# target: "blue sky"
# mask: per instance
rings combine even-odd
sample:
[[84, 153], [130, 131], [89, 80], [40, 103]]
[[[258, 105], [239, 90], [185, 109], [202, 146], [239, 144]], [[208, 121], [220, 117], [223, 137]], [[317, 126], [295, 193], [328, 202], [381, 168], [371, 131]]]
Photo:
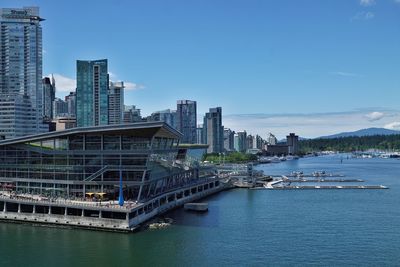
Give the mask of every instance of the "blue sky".
[[[400, 129], [400, 118], [398, 114], [400, 98], [400, 0], [301, 0], [258, 1], [252, 0], [210, 0], [82, 1], [48, 1], [2, 0], [1, 7], [18, 7], [36, 5], [41, 8], [41, 16], [47, 20], [43, 22], [44, 62], [44, 74], [55, 73], [59, 90], [58, 95], [62, 96], [74, 86], [76, 60], [107, 58], [112, 79], [130, 82], [125, 97], [126, 104], [136, 104], [146, 116], [153, 111], [175, 107], [177, 98], [197, 100], [200, 117], [209, 107], [222, 106], [226, 121], [225, 125], [238, 130], [245, 129], [245, 125], [234, 119], [246, 114], [247, 118], [272, 117], [294, 115], [329, 119], [332, 113], [349, 114], [340, 118], [349, 122], [356, 111], [366, 120], [361, 124], [350, 123], [353, 127], [385, 126]], [[333, 133], [340, 129], [349, 130], [347, 124], [334, 129], [328, 125], [304, 125], [294, 127], [289, 119], [281, 133], [292, 131], [311, 137]], [[251, 132], [263, 134], [279, 130], [265, 123], [251, 125]], [[365, 116], [377, 111], [384, 115], [381, 119], [372, 122]]]

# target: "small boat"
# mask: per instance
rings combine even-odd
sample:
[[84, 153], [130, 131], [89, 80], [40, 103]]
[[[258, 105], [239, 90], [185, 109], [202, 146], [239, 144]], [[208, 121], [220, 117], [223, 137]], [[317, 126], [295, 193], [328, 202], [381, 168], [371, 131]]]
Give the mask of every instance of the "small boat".
[[276, 157], [271, 158], [271, 163], [279, 163], [280, 162], [280, 158], [275, 156]]

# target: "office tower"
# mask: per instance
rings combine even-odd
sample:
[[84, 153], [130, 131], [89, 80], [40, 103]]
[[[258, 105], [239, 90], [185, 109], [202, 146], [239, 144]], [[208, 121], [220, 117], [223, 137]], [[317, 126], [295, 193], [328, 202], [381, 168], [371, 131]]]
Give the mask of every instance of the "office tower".
[[246, 136], [246, 148], [248, 149], [252, 149], [253, 147], [253, 136], [250, 134]]
[[1, 8], [0, 11], [0, 138], [12, 138], [44, 132], [48, 131], [48, 125], [43, 123], [43, 116], [42, 105], [43, 97], [42, 74], [42, 29], [40, 23], [43, 19], [39, 15], [39, 7], [25, 7], [23, 8]]
[[260, 150], [264, 148], [265, 141], [261, 136], [257, 135], [256, 134], [255, 141], [256, 147], [254, 148], [260, 149]]
[[52, 116], [54, 119], [62, 117], [69, 117], [68, 110], [68, 104], [67, 102], [62, 100], [63, 99], [56, 98], [53, 102], [53, 116]]
[[177, 128], [177, 112], [174, 110], [167, 109], [165, 110], [157, 111], [152, 113], [150, 117], [149, 115], [148, 121], [161, 121], [165, 122], [171, 126], [175, 129]]
[[109, 86], [108, 97], [108, 116], [109, 124], [122, 124], [123, 122], [124, 104], [124, 83], [122, 82], [110, 82]]
[[234, 147], [237, 152], [246, 152], [247, 148], [247, 135], [246, 131], [239, 131], [241, 132], [237, 132], [234, 137]]
[[287, 138], [288, 154], [295, 155], [298, 153], [298, 138], [299, 138], [295, 133], [291, 133], [285, 138]]
[[229, 152], [230, 151], [234, 151], [234, 138], [235, 132], [228, 128], [225, 128], [224, 131], [224, 150]]
[[197, 117], [197, 110], [196, 101], [186, 100], [177, 100], [177, 130], [181, 132], [183, 136], [180, 143], [186, 143], [195, 144], [197, 141], [196, 133]]
[[136, 108], [136, 106], [134, 105], [124, 105], [123, 122], [126, 123], [130, 123], [141, 122], [142, 120], [141, 114], [141, 110]]
[[43, 115], [44, 121], [50, 121], [53, 117], [53, 102], [55, 99], [55, 85], [54, 78], [53, 76], [51, 81], [49, 77], [45, 77], [42, 81], [43, 85]]
[[269, 133], [267, 137], [267, 143], [270, 145], [276, 145], [277, 143], [277, 138], [271, 133]]
[[224, 129], [222, 125], [222, 107], [217, 107], [215, 108], [210, 108], [208, 113], [205, 114], [203, 127], [205, 143], [209, 145], [207, 152], [210, 153], [219, 153], [223, 152], [224, 144]]
[[67, 102], [68, 108], [68, 113], [69, 117], [74, 118], [76, 117], [76, 93], [74, 92], [70, 92], [70, 94], [65, 97], [65, 101]]
[[197, 127], [196, 132], [197, 138], [197, 142], [195, 143], [200, 144], [205, 144], [204, 137], [204, 131], [202, 123], [201, 125], [200, 123]]
[[100, 60], [89, 61], [81, 60], [77, 60], [77, 78], [76, 101], [76, 109], [77, 127], [84, 127], [102, 125], [108, 125], [108, 92], [109, 82], [108, 80], [107, 59]]

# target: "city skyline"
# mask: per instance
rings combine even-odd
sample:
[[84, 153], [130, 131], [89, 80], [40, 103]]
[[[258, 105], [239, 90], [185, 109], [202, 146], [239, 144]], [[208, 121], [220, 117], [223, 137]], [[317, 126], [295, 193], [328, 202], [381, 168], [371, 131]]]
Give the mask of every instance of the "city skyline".
[[[313, 137], [344, 131], [372, 127], [383, 127], [400, 130], [400, 116], [397, 102], [400, 79], [396, 73], [399, 68], [400, 56], [397, 48], [400, 43], [398, 24], [400, 20], [400, 4], [395, 1], [354, 1], [324, 3], [309, 1], [303, 6], [288, 5], [284, 3], [255, 1], [247, 3], [236, 1], [228, 3], [191, 3], [175, 1], [181, 5], [170, 5], [160, 2], [145, 3], [121, 1], [105, 13], [100, 13], [108, 6], [102, 2], [95, 6], [87, 2], [77, 4], [78, 8], [73, 3], [56, 3], [49, 1], [19, 1], [18, 6], [39, 6], [42, 17], [47, 20], [42, 23], [43, 33], [43, 75], [55, 74], [58, 97], [64, 97], [72, 88], [66, 88], [74, 79], [76, 59], [108, 58], [110, 63], [110, 80], [124, 80], [126, 89], [125, 103], [138, 106], [146, 116], [157, 110], [173, 108], [177, 99], [192, 99], [198, 102], [198, 114], [204, 114], [211, 106], [222, 106], [224, 110], [224, 126], [237, 130], [256, 128], [261, 129], [252, 133], [267, 134], [263, 131], [276, 133], [279, 138], [291, 131], [306, 137]], [[259, 122], [259, 116], [275, 117], [305, 117], [308, 121], [317, 115], [340, 113], [340, 120], [333, 126], [315, 122], [302, 125], [277, 126], [264, 124], [254, 124], [247, 126], [233, 119], [251, 115], [251, 121]], [[74, 21], [56, 11], [62, 9], [64, 15], [74, 11]], [[379, 119], [369, 120], [368, 115], [383, 113]], [[358, 112], [363, 119], [354, 124], [354, 114]], [[16, 3], [6, 0], [2, 7], [13, 7]], [[92, 23], [100, 24], [99, 30], [91, 29]], [[110, 41], [96, 42], [105, 36]], [[108, 34], [99, 36], [100, 29]], [[99, 17], [106, 13], [106, 19]]]

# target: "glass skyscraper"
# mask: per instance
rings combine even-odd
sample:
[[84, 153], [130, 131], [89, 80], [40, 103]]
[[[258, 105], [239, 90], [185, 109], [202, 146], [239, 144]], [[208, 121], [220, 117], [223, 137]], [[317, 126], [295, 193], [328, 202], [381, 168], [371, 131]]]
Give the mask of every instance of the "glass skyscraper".
[[196, 101], [186, 100], [177, 100], [177, 130], [181, 132], [183, 136], [180, 143], [197, 144], [197, 108]]
[[43, 116], [45, 121], [51, 121], [52, 118], [53, 120], [53, 110], [54, 110], [53, 106], [53, 102], [55, 99], [55, 86], [54, 77], [52, 77], [52, 82], [49, 77], [45, 77], [42, 81], [43, 81]]
[[13, 138], [48, 131], [48, 125], [43, 124], [43, 119], [42, 104], [43, 98], [42, 75], [42, 30], [40, 22], [44, 20], [39, 16], [39, 7], [25, 7], [23, 8], [1, 8], [0, 11], [0, 138]]
[[123, 123], [124, 101], [124, 83], [122, 82], [110, 82], [109, 86], [108, 101], [108, 120], [109, 124], [121, 124]]
[[223, 152], [224, 148], [224, 128], [222, 125], [222, 107], [217, 107], [215, 108], [210, 108], [209, 112], [205, 114], [203, 127], [205, 143], [209, 145], [207, 152], [210, 153], [219, 153]]
[[77, 60], [77, 78], [76, 101], [76, 109], [77, 127], [84, 127], [102, 125], [108, 125], [108, 91], [109, 85], [107, 59], [103, 59], [101, 60], [88, 61], [82, 60]]

